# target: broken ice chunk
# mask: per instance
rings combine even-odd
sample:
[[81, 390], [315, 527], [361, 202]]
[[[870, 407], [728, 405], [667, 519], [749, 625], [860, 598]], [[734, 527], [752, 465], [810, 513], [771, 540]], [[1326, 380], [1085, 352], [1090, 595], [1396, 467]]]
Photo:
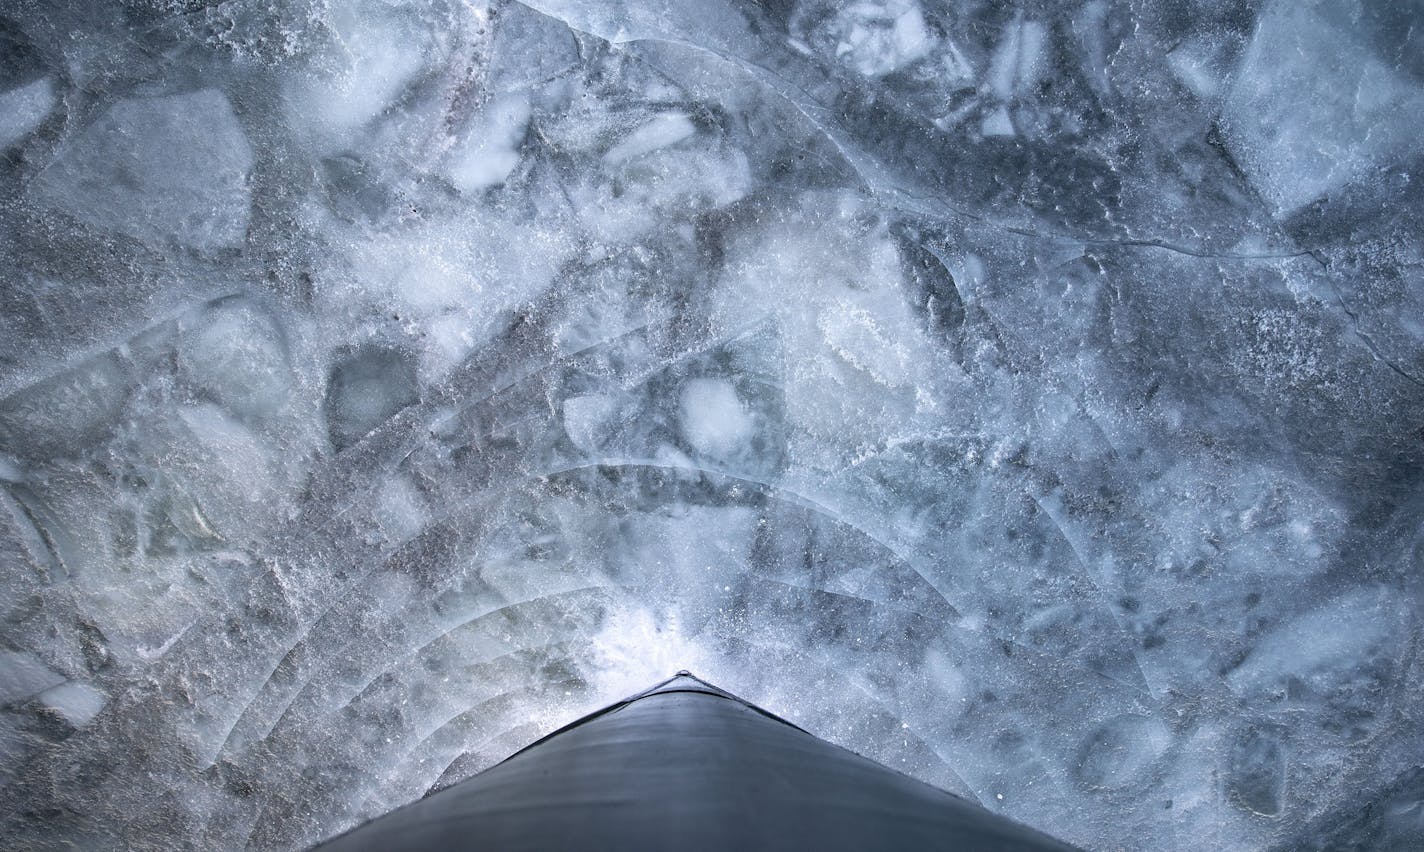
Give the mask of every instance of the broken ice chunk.
[[383, 179], [380, 171], [352, 153], [323, 159], [322, 163], [328, 200], [334, 213], [345, 220], [378, 222], [386, 216], [397, 201], [397, 196]]
[[335, 364], [330, 375], [325, 402], [325, 409], [331, 440], [338, 450], [355, 443], [394, 414], [419, 399], [415, 359], [407, 353], [384, 347], [366, 346]]
[[1424, 114], [1424, 94], [1413, 82], [1393, 72], [1350, 37], [1351, 23], [1327, 4], [1312, 4], [1288, 0], [1274, 3], [1262, 16], [1221, 114], [1224, 137], [1234, 158], [1278, 215], [1287, 214], [1390, 163], [1416, 147]]
[[22, 700], [64, 682], [65, 678], [49, 669], [32, 654], [24, 652], [5, 651], [0, 653], [0, 706]]
[[446, 172], [452, 182], [462, 193], [473, 193], [503, 183], [518, 164], [520, 157], [519, 148], [524, 138], [531, 113], [529, 101], [523, 94], [510, 94], [491, 100], [471, 123], [464, 139], [453, 149]]
[[120, 101], [62, 147], [55, 161], [44, 170], [32, 186], [42, 204], [64, 211], [84, 223], [152, 242], [172, 241], [204, 251], [239, 245], [245, 240], [250, 214], [248, 175], [253, 166], [253, 152], [225, 95], [209, 89], [186, 94]]
[[522, 3], [513, 3], [500, 7], [487, 74], [490, 86], [496, 91], [511, 91], [554, 78], [575, 64], [579, 57], [579, 48], [570, 28], [561, 21], [543, 14]]
[[92, 720], [103, 708], [107, 702], [104, 694], [91, 686], [75, 681], [70, 681], [46, 690], [39, 697], [39, 701], [50, 711], [56, 714], [75, 728], [82, 727]]
[[0, 151], [5, 151], [31, 134], [52, 110], [56, 100], [53, 79], [44, 77], [25, 85], [10, 90], [0, 95]]

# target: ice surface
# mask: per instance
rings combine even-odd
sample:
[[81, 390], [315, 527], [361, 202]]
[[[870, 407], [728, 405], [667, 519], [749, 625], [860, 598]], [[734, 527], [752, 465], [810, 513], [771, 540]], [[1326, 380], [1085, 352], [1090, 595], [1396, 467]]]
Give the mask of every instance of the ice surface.
[[299, 848], [483, 768], [572, 718], [686, 667], [829, 739], [1091, 849], [1413, 849], [1424, 845], [1420, 627], [1424, 532], [1424, 261], [1419, 139], [1424, 87], [1418, 4], [1384, 2], [986, 4], [937, 0], [549, 0], [131, 3], [0, 1], [0, 844], [10, 848]]

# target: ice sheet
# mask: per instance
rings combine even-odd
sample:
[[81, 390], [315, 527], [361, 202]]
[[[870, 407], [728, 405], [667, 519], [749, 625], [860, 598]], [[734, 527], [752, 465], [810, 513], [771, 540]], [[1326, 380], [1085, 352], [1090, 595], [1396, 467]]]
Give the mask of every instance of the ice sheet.
[[1424, 844], [1419, 634], [1424, 543], [1424, 261], [1419, 134], [1424, 98], [1417, 3], [1360, 2], [990, 4], [933, 0], [484, 0], [174, 3], [3, 1], [0, 17], [0, 846], [298, 849], [489, 765], [570, 719], [687, 668], [833, 741], [1090, 849], [1416, 848]]

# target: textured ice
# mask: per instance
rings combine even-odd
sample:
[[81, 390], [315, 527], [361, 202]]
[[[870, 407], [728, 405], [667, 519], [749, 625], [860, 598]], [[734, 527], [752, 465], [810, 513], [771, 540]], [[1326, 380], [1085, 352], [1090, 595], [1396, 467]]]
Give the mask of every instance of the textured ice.
[[686, 667], [834, 741], [1091, 849], [1412, 849], [1424, 846], [1424, 736], [1419, 646], [1424, 535], [1424, 197], [1420, 182], [1424, 20], [1416, 2], [984, 3], [937, 0], [476, 0], [200, 3], [0, 0], [0, 845], [18, 848], [299, 848], [479, 770], [570, 719]]

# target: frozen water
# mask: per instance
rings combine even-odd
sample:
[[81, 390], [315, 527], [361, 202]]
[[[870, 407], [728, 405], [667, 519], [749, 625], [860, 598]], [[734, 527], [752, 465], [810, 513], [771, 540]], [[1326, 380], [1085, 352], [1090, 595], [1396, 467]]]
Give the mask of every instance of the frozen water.
[[573, 717], [687, 667], [843, 745], [1092, 849], [1412, 849], [1424, 844], [1424, 691], [1419, 650], [1424, 544], [1424, 190], [1417, 179], [1424, 80], [1418, 3], [1359, 2], [990, 4], [939, 0], [484, 0], [174, 3], [0, 1], [0, 846], [11, 848], [299, 848], [483, 768]]

